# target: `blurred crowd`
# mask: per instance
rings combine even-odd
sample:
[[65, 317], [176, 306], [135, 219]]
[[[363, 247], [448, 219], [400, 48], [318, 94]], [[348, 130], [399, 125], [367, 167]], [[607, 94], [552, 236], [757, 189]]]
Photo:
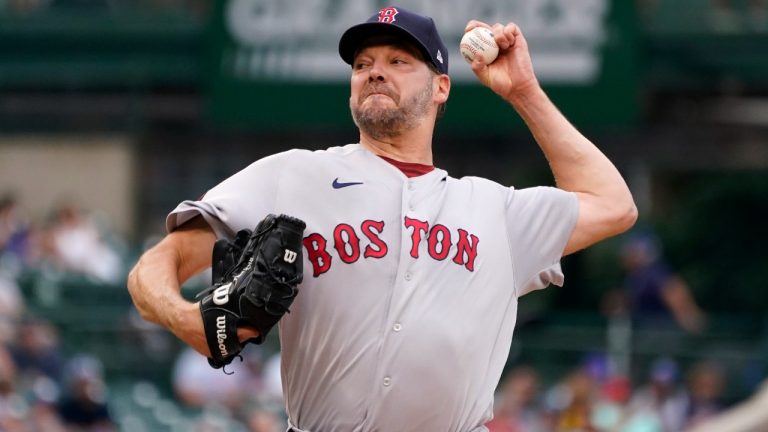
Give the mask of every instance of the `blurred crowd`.
[[[111, 431], [152, 432], [159, 423], [180, 425], [179, 430], [199, 432], [280, 432], [285, 430], [286, 420], [283, 409], [279, 367], [279, 354], [266, 355], [256, 346], [248, 347], [243, 354], [243, 361], [230, 364], [225, 372], [211, 368], [204, 357], [190, 349], [182, 350], [175, 361], [172, 372], [170, 402], [178, 409], [170, 412], [147, 411], [146, 407], [158, 404], [159, 384], [139, 383], [133, 386], [132, 400], [115, 407], [115, 389], [109, 386], [102, 363], [96, 356], [80, 353], [67, 356], [54, 327], [43, 319], [25, 319], [20, 324], [15, 338], [0, 345], [0, 432], [107, 432]], [[135, 418], [138, 411], [145, 411], [152, 416], [166, 418]], [[136, 391], [149, 385], [150, 393]]]
[[[175, 396], [184, 407], [198, 409], [204, 412], [214, 407], [228, 416], [230, 421], [239, 422], [247, 432], [269, 432], [284, 431], [288, 425], [284, 409], [280, 369], [280, 353], [267, 354], [258, 346], [250, 345], [242, 353], [242, 362], [236, 361], [221, 370], [212, 369], [206, 359], [190, 348], [183, 349], [176, 361], [173, 372], [173, 385]], [[213, 425], [207, 424], [204, 416], [197, 425], [200, 431], [219, 431], [224, 432], [231, 429], [218, 429]]]
[[35, 316], [28, 310], [26, 297], [17, 283], [17, 276], [24, 271], [55, 271], [80, 276], [99, 283], [117, 283], [123, 275], [123, 261], [119, 244], [111, 242], [96, 220], [78, 207], [73, 201], [63, 201], [44, 217], [36, 219], [29, 215], [13, 194], [0, 195], [0, 430], [9, 432], [82, 430], [101, 431], [115, 430], [108, 411], [103, 367], [99, 359], [86, 353], [65, 353], [56, 326], [42, 317]]
[[67, 431], [107, 431], [116, 430], [107, 407], [107, 395], [102, 364], [97, 358], [87, 354], [64, 356], [56, 329], [43, 319], [25, 318], [18, 327], [16, 336], [0, 345], [0, 430], [8, 432]]
[[82, 275], [95, 281], [112, 284], [121, 282], [125, 274], [125, 259], [126, 249], [125, 242], [110, 229], [107, 223], [95, 213], [86, 211], [75, 200], [65, 199], [54, 206], [48, 215], [37, 217], [29, 213], [11, 192], [0, 196], [0, 250], [6, 268], [52, 268], [59, 271]]
[[611, 373], [605, 357], [593, 354], [561, 380], [545, 388], [537, 371], [529, 365], [519, 365], [510, 370], [501, 383], [495, 406], [495, 417], [487, 426], [491, 432], [677, 432], [689, 430], [713, 418], [727, 408], [724, 393], [726, 376], [722, 367], [716, 363], [705, 361], [694, 363], [683, 372], [675, 359], [659, 358], [650, 366], [645, 381], [633, 384], [627, 376]]

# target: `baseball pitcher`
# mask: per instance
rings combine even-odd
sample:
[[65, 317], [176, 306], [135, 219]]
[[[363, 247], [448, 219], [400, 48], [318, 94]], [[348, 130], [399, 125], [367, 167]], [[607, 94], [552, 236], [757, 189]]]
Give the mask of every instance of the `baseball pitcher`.
[[[300, 432], [373, 432], [437, 431], [480, 432], [492, 415], [493, 394], [506, 361], [513, 334], [519, 296], [552, 284], [563, 285], [560, 258], [630, 228], [637, 217], [632, 196], [616, 167], [562, 116], [543, 91], [534, 73], [525, 37], [517, 25], [469, 21], [466, 31], [481, 27], [490, 31], [499, 51], [491, 63], [478, 51], [470, 64], [479, 81], [506, 101], [524, 119], [550, 165], [558, 186], [517, 189], [477, 177], [455, 178], [433, 164], [432, 134], [450, 93], [449, 58], [459, 47], [445, 47], [432, 19], [398, 7], [385, 7], [340, 35], [340, 58], [350, 65], [350, 108], [360, 142], [318, 151], [295, 149], [261, 159], [210, 189], [201, 200], [181, 202], [167, 217], [168, 236], [140, 259], [128, 278], [130, 293], [143, 318], [163, 325], [210, 360], [213, 367], [225, 366], [247, 342], [259, 342], [274, 324], [278, 327], [282, 353], [282, 379], [290, 430]], [[180, 283], [213, 264], [217, 277], [198, 303], [190, 303], [179, 295]]]

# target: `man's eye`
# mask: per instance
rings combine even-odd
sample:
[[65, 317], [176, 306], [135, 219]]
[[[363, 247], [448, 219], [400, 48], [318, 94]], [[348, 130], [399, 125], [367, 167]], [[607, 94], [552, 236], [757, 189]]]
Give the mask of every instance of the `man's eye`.
[[401, 59], [393, 59], [392, 62], [394, 64], [404, 64], [406, 63], [405, 60]]

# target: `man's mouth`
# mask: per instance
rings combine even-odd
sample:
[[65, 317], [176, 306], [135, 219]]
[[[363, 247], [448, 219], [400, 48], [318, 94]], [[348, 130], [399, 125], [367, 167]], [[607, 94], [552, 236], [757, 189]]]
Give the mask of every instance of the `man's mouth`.
[[390, 92], [386, 91], [376, 90], [375, 90], [364, 93], [361, 98], [361, 102], [366, 99], [370, 97], [381, 96], [385, 96], [391, 99], [395, 102], [397, 102], [395, 95]]

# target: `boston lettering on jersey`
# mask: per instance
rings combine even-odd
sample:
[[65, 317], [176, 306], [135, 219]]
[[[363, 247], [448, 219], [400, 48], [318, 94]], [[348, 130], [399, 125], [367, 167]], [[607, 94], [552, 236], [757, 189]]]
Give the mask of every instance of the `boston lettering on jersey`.
[[[303, 242], [313, 269], [313, 276], [317, 277], [329, 270], [332, 266], [333, 256], [329, 250], [331, 248], [335, 250], [335, 255], [343, 262], [347, 264], [355, 263], [360, 257], [377, 259], [386, 256], [389, 250], [388, 244], [379, 236], [384, 232], [384, 221], [364, 220], [357, 231], [351, 224], [339, 223], [333, 230], [333, 245], [329, 247], [329, 240], [319, 233], [311, 233], [304, 238]], [[458, 229], [454, 232], [443, 224], [437, 224], [430, 226], [430, 222], [404, 217], [404, 227], [410, 231], [410, 242], [407, 246], [411, 257], [419, 259], [419, 246], [426, 240], [428, 254], [433, 260], [442, 261], [451, 255], [452, 245], [457, 247], [451, 259], [454, 264], [464, 266], [469, 272], [474, 271], [474, 264], [477, 253], [479, 238], [463, 229]], [[363, 248], [360, 243], [367, 241]]]

